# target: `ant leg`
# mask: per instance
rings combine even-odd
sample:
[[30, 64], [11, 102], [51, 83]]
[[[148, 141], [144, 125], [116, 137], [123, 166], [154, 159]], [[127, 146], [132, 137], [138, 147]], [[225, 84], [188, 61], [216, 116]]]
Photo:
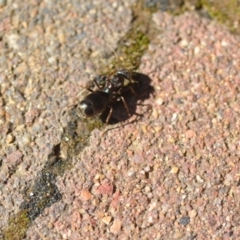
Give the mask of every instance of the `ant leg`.
[[[109, 121], [112, 114], [113, 108], [110, 108], [110, 110], [107, 118], [105, 124], [107, 125]], [[110, 127], [112, 128], [104, 129], [104, 130], [101, 134], [100, 136], [103, 137], [103, 135], [104, 135], [109, 131], [114, 129], [116, 128]], [[121, 126], [123, 126], [122, 122], [121, 121]]]
[[106, 120], [106, 123], [107, 125], [109, 121], [112, 114], [113, 108], [110, 108], [110, 110]]
[[136, 96], [137, 96], [137, 95], [132, 86], [130, 86], [130, 89], [132, 93]]
[[93, 81], [96, 85], [98, 88], [98, 89], [102, 89], [101, 88], [97, 82], [95, 78]]
[[100, 76], [95, 77], [92, 81], [89, 81], [89, 82], [86, 87], [86, 88], [88, 91], [93, 93], [94, 91], [95, 93], [95, 88], [98, 87], [96, 88], [100, 90], [103, 89], [104, 85], [103, 87], [102, 84], [105, 84], [105, 80], [104, 77], [106, 77], [102, 75]]
[[87, 88], [88, 91], [93, 92], [94, 92], [91, 88]]
[[98, 89], [100, 89], [100, 87], [97, 82], [95, 77], [93, 80], [93, 82], [95, 85], [94, 87], [94, 85], [90, 86], [87, 87], [87, 89], [88, 91], [93, 93], [95, 91], [91, 88], [94, 88], [96, 85]]
[[131, 115], [127, 104], [123, 96], [121, 96], [121, 99], [124, 104], [124, 106], [130, 118]]

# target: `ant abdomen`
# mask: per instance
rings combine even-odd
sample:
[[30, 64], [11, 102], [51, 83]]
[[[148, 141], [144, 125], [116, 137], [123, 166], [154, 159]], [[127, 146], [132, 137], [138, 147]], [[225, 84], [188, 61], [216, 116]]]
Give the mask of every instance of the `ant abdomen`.
[[98, 90], [89, 94], [80, 102], [79, 106], [81, 113], [84, 117], [93, 117], [98, 115], [104, 111], [107, 107], [109, 103], [109, 97], [108, 93]]

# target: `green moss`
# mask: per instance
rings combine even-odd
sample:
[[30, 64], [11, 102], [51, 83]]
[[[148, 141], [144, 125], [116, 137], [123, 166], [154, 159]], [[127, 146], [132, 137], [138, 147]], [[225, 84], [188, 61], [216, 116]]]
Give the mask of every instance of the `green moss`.
[[101, 128], [104, 124], [100, 119], [96, 118], [90, 119], [91, 118], [86, 118], [85, 120], [88, 131], [90, 132], [97, 128], [97, 129]]
[[84, 148], [88, 143], [88, 140], [90, 136], [92, 131], [97, 128], [98, 129], [102, 128], [104, 126], [104, 122], [101, 119], [97, 118], [79, 118], [75, 120], [74, 120], [68, 124], [68, 125], [64, 130], [64, 132], [62, 136], [61, 147], [61, 151], [64, 152], [64, 155], [67, 160], [65, 161], [66, 169], [70, 167], [71, 165], [71, 157], [74, 156], [78, 155]]
[[228, 26], [231, 31], [235, 32], [240, 33], [239, 27], [234, 23], [236, 22], [240, 22], [240, 6], [237, 0], [221, 0], [223, 1], [215, 0], [202, 0], [201, 2], [203, 6], [207, 9], [209, 14], [212, 18], [216, 19], [220, 22]]
[[140, 64], [141, 58], [147, 48], [149, 44], [149, 24], [151, 20], [151, 11], [143, 6], [142, 0], [136, 5], [132, 8], [133, 14], [133, 21], [129, 30], [125, 36], [119, 41], [118, 46], [115, 52], [115, 56], [114, 57], [109, 65], [104, 67], [105, 71], [100, 73], [107, 75], [119, 69], [137, 70]]
[[223, 12], [219, 11], [218, 7], [210, 2], [206, 0], [202, 0], [202, 2], [203, 6], [207, 9], [209, 14], [211, 17], [216, 19], [221, 22], [225, 22], [227, 18], [227, 14]]
[[26, 210], [22, 210], [14, 216], [10, 218], [9, 223], [9, 225], [6, 230], [5, 228], [4, 235], [4, 239], [7, 240], [19, 240], [23, 239], [30, 224], [30, 220], [28, 216], [28, 211]]
[[136, 29], [131, 29], [127, 34], [126, 39], [128, 40], [125, 40], [125, 38], [121, 40], [121, 42], [118, 46], [117, 50], [116, 51], [116, 55], [119, 57], [114, 57], [110, 64], [104, 68], [105, 70], [106, 71], [100, 73], [108, 75], [113, 72], [119, 69], [137, 70], [140, 64], [140, 61], [142, 56], [144, 52], [147, 48], [149, 43], [149, 40], [148, 35], [140, 30]]
[[[120, 46], [122, 54], [121, 55], [121, 61], [124, 62], [124, 68], [132, 70], [136, 70], [139, 66], [140, 64], [140, 60], [144, 52], [147, 48], [149, 43], [149, 39], [147, 34], [140, 30], [136, 28], [137, 29], [131, 29], [128, 33], [126, 37], [128, 40], [129, 45]], [[117, 65], [117, 64], [113, 62], [113, 65]]]
[[55, 183], [56, 181], [56, 175], [55, 175], [50, 171], [52, 171], [52, 167], [48, 165], [49, 169], [46, 170], [46, 165], [35, 181], [34, 185], [32, 186], [25, 192], [24, 197], [24, 202], [21, 204], [20, 209], [28, 211], [27, 212], [28, 216], [31, 221], [34, 221], [42, 212], [45, 208], [50, 206], [54, 203], [58, 201], [62, 198], [62, 196], [57, 187]]

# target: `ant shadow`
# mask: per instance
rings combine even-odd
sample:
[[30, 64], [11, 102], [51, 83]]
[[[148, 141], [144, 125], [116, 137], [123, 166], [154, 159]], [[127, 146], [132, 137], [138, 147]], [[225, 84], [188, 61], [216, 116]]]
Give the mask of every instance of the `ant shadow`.
[[[133, 94], [130, 90], [123, 93], [123, 97], [128, 107], [130, 115], [128, 113], [122, 101], [118, 101], [112, 105], [112, 113], [110, 118], [108, 122], [109, 125], [113, 125], [118, 123], [123, 122], [130, 118], [131, 116], [135, 115], [140, 117], [144, 115], [145, 114], [138, 114], [136, 111], [137, 105], [142, 105], [140, 104], [142, 103], [138, 104], [139, 99], [142, 102], [147, 99], [149, 99], [151, 94], [153, 94], [155, 90], [154, 90], [153, 86], [150, 85], [151, 81], [150, 77], [144, 74], [136, 72], [132, 72], [132, 73], [131, 77], [134, 82], [133, 89], [136, 94]], [[101, 114], [100, 119], [104, 122], [105, 122], [109, 113], [110, 109], [108, 108]]]

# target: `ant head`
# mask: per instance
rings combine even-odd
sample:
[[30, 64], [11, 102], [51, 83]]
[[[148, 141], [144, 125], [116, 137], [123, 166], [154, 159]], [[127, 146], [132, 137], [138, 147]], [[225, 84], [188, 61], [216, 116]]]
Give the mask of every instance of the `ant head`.
[[105, 87], [107, 80], [107, 76], [103, 75], [99, 75], [101, 76], [98, 76], [93, 79], [93, 83], [94, 81], [95, 83], [98, 87], [99, 89], [103, 89]]

